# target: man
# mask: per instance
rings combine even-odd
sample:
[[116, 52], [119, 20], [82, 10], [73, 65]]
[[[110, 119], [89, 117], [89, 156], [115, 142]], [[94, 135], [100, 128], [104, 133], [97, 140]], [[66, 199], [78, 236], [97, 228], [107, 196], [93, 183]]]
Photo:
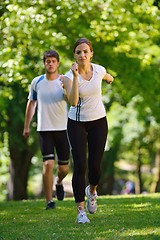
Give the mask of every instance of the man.
[[55, 158], [55, 149], [58, 160], [58, 168], [56, 188], [56, 194], [58, 200], [63, 200], [64, 196], [64, 190], [63, 186], [62, 181], [67, 174], [69, 170], [68, 164], [69, 160], [69, 145], [67, 135], [67, 104], [65, 100], [63, 89], [60, 76], [58, 72], [58, 68], [60, 63], [59, 59], [59, 55], [55, 50], [50, 50], [44, 53], [43, 59], [46, 72], [44, 75], [34, 78], [31, 84], [30, 91], [26, 108], [24, 128], [23, 135], [26, 139], [30, 133], [30, 124], [35, 113], [36, 107], [37, 105], [37, 130], [39, 134], [40, 143], [40, 147], [43, 158], [43, 179], [44, 191], [47, 203], [46, 209], [51, 209], [55, 208], [55, 203], [52, 196], [53, 186], [53, 173]]

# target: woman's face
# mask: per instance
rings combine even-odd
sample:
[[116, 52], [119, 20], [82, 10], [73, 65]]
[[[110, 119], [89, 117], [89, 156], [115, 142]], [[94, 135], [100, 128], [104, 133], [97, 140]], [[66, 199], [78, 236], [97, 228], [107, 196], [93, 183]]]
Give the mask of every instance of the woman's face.
[[78, 64], [82, 64], [82, 65], [90, 62], [93, 56], [93, 51], [91, 51], [90, 46], [85, 43], [81, 43], [83, 44], [78, 45], [75, 50], [74, 56], [76, 60], [76, 61]]

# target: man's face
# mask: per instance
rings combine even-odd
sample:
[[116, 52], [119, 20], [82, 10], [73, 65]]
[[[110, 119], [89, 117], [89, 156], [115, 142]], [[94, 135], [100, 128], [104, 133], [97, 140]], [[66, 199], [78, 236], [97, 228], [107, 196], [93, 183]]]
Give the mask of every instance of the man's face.
[[55, 57], [47, 57], [44, 63], [46, 71], [46, 72], [50, 74], [55, 73], [58, 71], [59, 63]]

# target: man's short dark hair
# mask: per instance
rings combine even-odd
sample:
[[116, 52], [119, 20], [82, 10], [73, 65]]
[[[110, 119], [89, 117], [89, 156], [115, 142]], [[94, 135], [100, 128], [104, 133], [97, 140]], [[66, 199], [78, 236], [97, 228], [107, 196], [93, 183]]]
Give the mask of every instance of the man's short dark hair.
[[52, 57], [56, 58], [59, 63], [60, 57], [59, 59], [59, 54], [54, 50], [48, 50], [50, 51], [46, 51], [43, 56], [43, 60], [45, 63], [46, 58], [51, 57]]

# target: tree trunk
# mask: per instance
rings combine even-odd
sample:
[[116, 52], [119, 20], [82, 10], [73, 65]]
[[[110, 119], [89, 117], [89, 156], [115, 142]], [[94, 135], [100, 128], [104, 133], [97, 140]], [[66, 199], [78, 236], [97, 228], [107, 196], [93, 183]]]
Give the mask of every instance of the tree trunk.
[[116, 153], [118, 152], [114, 149], [113, 149], [108, 152], [105, 152], [103, 157], [102, 164], [102, 173], [100, 181], [98, 187], [99, 192], [98, 190], [99, 195], [112, 195], [113, 191], [114, 183], [114, 162], [116, 158]]
[[159, 149], [156, 154], [156, 160], [157, 174], [157, 179], [156, 183], [155, 192], [159, 192], [160, 190], [160, 149]]
[[18, 200], [27, 199], [27, 184], [30, 166], [31, 166], [31, 161], [32, 157], [36, 154], [39, 147], [39, 141], [38, 141], [36, 129], [31, 127], [31, 137], [27, 140], [25, 140], [22, 134], [23, 132], [24, 121], [27, 98], [28, 94], [23, 87], [21, 82], [17, 81], [13, 81], [8, 86], [11, 91], [11, 98], [6, 103], [6, 110], [5, 108], [7, 118], [5, 130], [8, 134], [8, 147], [10, 155], [10, 164], [9, 168], [10, 178], [8, 182], [8, 193], [7, 200]]
[[159, 192], [160, 190], [160, 149], [158, 149], [156, 153], [155, 162], [155, 167], [154, 178], [153, 182], [151, 186], [151, 192]]
[[[7, 200], [21, 200], [26, 199], [28, 198], [27, 191], [27, 186], [29, 170], [31, 165], [32, 154], [28, 151], [28, 147], [27, 144], [24, 144], [25, 147], [26, 145], [26, 149], [21, 149], [21, 146], [17, 147], [16, 141], [14, 140], [12, 136], [10, 137], [9, 138], [9, 144], [10, 156], [11, 160], [9, 168], [10, 176], [10, 178], [8, 182], [8, 193]], [[26, 141], [23, 138], [22, 136], [22, 141]]]
[[141, 159], [141, 151], [139, 148], [138, 152], [137, 165], [137, 182], [135, 186], [135, 190], [136, 194], [138, 194], [142, 193], [143, 189], [142, 177], [141, 168], [142, 164]]
[[99, 189], [99, 195], [112, 195], [113, 191], [114, 181], [114, 175], [115, 174], [111, 173], [105, 176], [103, 176], [103, 182], [100, 182], [99, 187], [100, 191]]

